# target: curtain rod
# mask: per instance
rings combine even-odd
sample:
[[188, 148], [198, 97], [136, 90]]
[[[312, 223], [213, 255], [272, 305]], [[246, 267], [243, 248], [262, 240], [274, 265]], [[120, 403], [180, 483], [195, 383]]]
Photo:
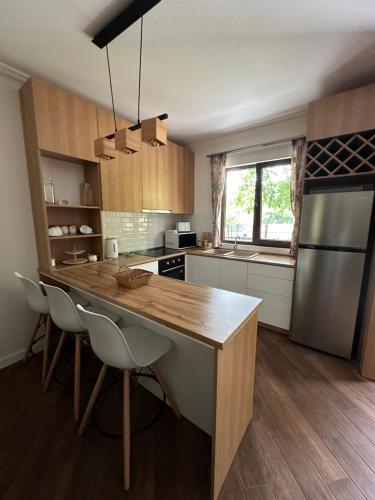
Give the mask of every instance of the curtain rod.
[[226, 154], [235, 153], [243, 151], [270, 146], [284, 143], [291, 142], [296, 139], [305, 138], [305, 135], [298, 135], [300, 136], [296, 136], [278, 140], [268, 142], [249, 146], [230, 150], [220, 152], [216, 153], [212, 153], [207, 155], [207, 158], [209, 158], [219, 154]]

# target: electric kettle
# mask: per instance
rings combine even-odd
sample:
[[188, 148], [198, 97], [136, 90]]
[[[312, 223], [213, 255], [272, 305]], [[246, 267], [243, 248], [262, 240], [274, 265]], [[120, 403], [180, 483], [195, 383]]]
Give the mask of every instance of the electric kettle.
[[106, 238], [105, 241], [105, 258], [111, 259], [118, 258], [119, 254], [118, 245], [118, 239], [116, 238]]

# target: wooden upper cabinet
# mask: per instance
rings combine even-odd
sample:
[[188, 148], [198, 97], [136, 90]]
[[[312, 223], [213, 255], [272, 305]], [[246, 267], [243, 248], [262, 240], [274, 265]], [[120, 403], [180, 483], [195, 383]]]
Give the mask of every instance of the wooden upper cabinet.
[[331, 96], [310, 103], [308, 114], [308, 125], [307, 140], [312, 141], [374, 129], [375, 129], [375, 84], [373, 84], [356, 89]]
[[98, 128], [96, 108], [94, 104], [83, 99], [46, 81], [33, 77], [26, 85], [32, 85], [36, 123], [38, 148], [54, 155], [67, 157], [77, 160], [85, 160], [97, 162], [94, 153], [93, 142], [97, 137]]
[[171, 197], [171, 208], [174, 213], [191, 214], [194, 212], [194, 153], [186, 148], [169, 141], [167, 148], [167, 155], [168, 169], [170, 181]]
[[[141, 152], [136, 153], [131, 155], [127, 155], [121, 152], [116, 152], [116, 158], [112, 160], [100, 161], [101, 186], [102, 194], [102, 209], [106, 211], [133, 212], [142, 212], [142, 186], [141, 163]], [[99, 108], [97, 109], [98, 119], [98, 137], [102, 137], [110, 134], [114, 132], [114, 122], [112, 112]], [[117, 129], [128, 127], [131, 123], [119, 117], [116, 117]]]
[[169, 141], [167, 145], [155, 148], [146, 143], [142, 143], [142, 155], [143, 209], [162, 210], [168, 210], [174, 213], [189, 214], [194, 213], [194, 153], [181, 146]]
[[167, 160], [167, 146], [162, 146], [158, 148], [153, 147], [147, 143], [141, 142], [141, 149], [142, 175], [143, 199], [143, 208], [147, 210], [172, 210], [172, 204], [170, 182], [168, 165]]

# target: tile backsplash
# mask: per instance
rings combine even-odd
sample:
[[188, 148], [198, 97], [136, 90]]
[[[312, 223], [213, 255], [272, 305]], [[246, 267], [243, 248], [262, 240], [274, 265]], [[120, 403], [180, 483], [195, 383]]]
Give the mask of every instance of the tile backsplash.
[[187, 221], [192, 218], [188, 216], [169, 214], [139, 213], [115, 212], [110, 212], [102, 211], [103, 232], [104, 238], [111, 237], [117, 237], [119, 241], [119, 251], [124, 252], [164, 246], [164, 234], [167, 229], [176, 229], [176, 221]]

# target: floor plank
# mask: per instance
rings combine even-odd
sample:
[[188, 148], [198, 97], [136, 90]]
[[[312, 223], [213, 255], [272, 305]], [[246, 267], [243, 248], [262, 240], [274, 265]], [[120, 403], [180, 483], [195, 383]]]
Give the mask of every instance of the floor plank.
[[[286, 385], [286, 389], [293, 400], [298, 400], [299, 392], [311, 394], [312, 404], [306, 406], [306, 399], [303, 403], [305, 411], [304, 413], [310, 424], [321, 438], [344, 437], [350, 444], [362, 457], [374, 472], [375, 470], [375, 447], [370, 440], [365, 437], [365, 433], [359, 432], [358, 426], [347, 416], [351, 414], [354, 421], [355, 412], [361, 411], [330, 382], [328, 378], [322, 378], [320, 372], [316, 370], [315, 366], [309, 362], [311, 351], [303, 350], [299, 356], [295, 356], [295, 344], [286, 341], [281, 337], [267, 336], [264, 340], [275, 344], [280, 351], [296, 369], [296, 383], [289, 392]], [[347, 367], [349, 364], [335, 358], [335, 365]], [[374, 390], [374, 383], [366, 380], [366, 385]], [[357, 380], [358, 374], [352, 371], [352, 367], [350, 364], [350, 372]], [[308, 382], [298, 377], [298, 373], [302, 373]], [[326, 361], [329, 356], [323, 355]], [[373, 428], [370, 422], [369, 431]], [[318, 381], [312, 384], [312, 379]]]
[[[220, 495], [220, 500], [295, 500], [314, 499], [359, 500], [375, 498], [375, 383], [361, 378], [355, 365], [289, 342], [285, 336], [261, 329], [258, 340], [254, 415]], [[170, 409], [166, 409], [155, 426], [132, 440], [132, 489], [126, 493], [122, 491], [121, 472], [121, 442], [101, 436], [91, 421], [82, 439], [77, 437], [77, 426], [72, 419], [72, 390], [54, 383], [47, 394], [42, 393], [40, 380], [41, 358], [37, 355], [24, 364], [20, 363], [0, 371], [0, 497], [6, 500], [86, 500], [209, 500], [210, 438], [185, 419], [177, 420]], [[121, 421], [121, 400], [115, 388], [102, 403], [100, 415], [110, 427], [117, 428]], [[132, 400], [133, 418], [151, 413], [158, 407], [155, 398], [145, 391], [139, 389]], [[92, 384], [85, 384], [82, 388], [82, 405], [87, 400]], [[68, 360], [62, 378], [72, 376]]]
[[261, 463], [263, 467], [264, 473], [277, 499], [284, 500], [290, 499], [301, 500], [305, 498], [289, 467], [263, 419], [258, 419], [248, 428], [249, 439], [251, 439], [254, 447], [256, 447], [259, 453]]
[[[300, 389], [300, 382], [294, 372], [292, 377], [288, 377], [288, 372], [285, 368], [285, 363], [276, 350], [269, 349], [258, 365], [264, 379], [268, 374], [267, 383], [267, 391], [269, 395], [268, 405], [273, 405], [275, 414], [278, 408], [283, 417], [278, 419], [277, 425], [287, 437], [288, 441], [294, 442], [294, 449], [298, 449], [301, 453], [305, 452], [325, 480], [330, 481], [346, 478], [346, 473], [319, 436], [310, 425], [307, 415], [312, 414], [316, 418], [316, 408], [315, 399], [310, 398], [305, 388]], [[293, 402], [293, 396], [299, 395], [298, 399]]]
[[245, 499], [248, 500], [275, 500], [275, 497], [271, 489], [268, 485], [261, 485], [259, 486], [255, 486], [245, 492]]
[[351, 479], [345, 478], [329, 483], [329, 487], [333, 493], [337, 500], [363, 500], [365, 498], [361, 492], [355, 485]]
[[333, 438], [326, 440], [327, 445], [335, 455], [354, 482], [357, 486], [367, 498], [375, 498], [375, 475], [362, 459], [351, 447], [344, 438]]
[[[358, 409], [351, 410], [346, 412], [346, 416], [352, 421], [355, 426], [359, 428], [362, 433], [375, 445], [375, 423], [374, 419], [369, 417], [369, 415], [365, 413], [362, 409], [356, 408]], [[375, 418], [375, 412], [374, 415]]]

